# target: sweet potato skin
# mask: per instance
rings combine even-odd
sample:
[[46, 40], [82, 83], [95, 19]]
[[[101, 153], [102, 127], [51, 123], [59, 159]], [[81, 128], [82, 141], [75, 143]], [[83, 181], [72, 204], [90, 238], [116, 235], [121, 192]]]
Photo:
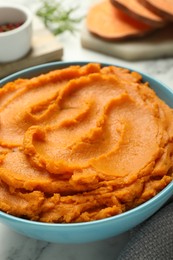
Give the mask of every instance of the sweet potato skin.
[[164, 26], [166, 22], [164, 18], [161, 17], [154, 13], [150, 10], [144, 5], [142, 4], [137, 0], [125, 1], [127, 0], [110, 0], [110, 1], [113, 5], [114, 6], [119, 9], [126, 13], [128, 15], [142, 22], [154, 27], [160, 27]]
[[86, 25], [89, 32], [105, 40], [110, 41], [117, 41], [132, 38], [141, 37], [154, 31], [155, 29], [156, 28], [150, 26], [135, 19], [127, 15], [123, 12], [113, 6], [109, 0], [107, 0], [96, 4], [92, 6], [87, 15], [86, 21]]
[[162, 17], [166, 20], [169, 21], [173, 21], [173, 1], [171, 0], [160, 0], [154, 1], [156, 0], [138, 0], [138, 1], [150, 10], [156, 14]]

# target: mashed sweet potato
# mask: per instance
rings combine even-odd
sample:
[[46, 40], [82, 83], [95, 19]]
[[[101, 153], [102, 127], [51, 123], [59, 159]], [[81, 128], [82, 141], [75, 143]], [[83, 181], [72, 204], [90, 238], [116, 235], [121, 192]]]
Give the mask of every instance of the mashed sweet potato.
[[16, 216], [38, 221], [62, 223], [90, 221], [105, 218], [122, 213], [150, 199], [165, 187], [173, 178], [172, 170], [173, 162], [173, 111], [161, 100], [157, 96], [147, 83], [143, 83], [141, 77], [138, 73], [112, 66], [101, 68], [99, 64], [88, 64], [84, 66], [74, 66], [57, 70], [29, 79], [19, 79], [6, 84], [0, 91], [0, 210]]

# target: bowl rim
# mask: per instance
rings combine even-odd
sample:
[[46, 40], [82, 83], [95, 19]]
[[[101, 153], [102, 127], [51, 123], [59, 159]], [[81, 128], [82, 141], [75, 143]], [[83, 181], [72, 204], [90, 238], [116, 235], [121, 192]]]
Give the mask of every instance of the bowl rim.
[[[132, 72], [136, 72], [142, 75], [142, 77], [144, 77], [160, 85], [165, 89], [166, 89], [171, 92], [172, 95], [173, 93], [173, 89], [171, 88], [160, 80], [140, 70], [141, 69], [132, 68], [129, 66], [127, 66], [119, 64], [119, 65], [115, 63], [111, 62], [111, 63], [97, 61], [95, 60], [78, 60], [74, 61], [54, 61], [40, 64], [36, 65], [26, 68], [20, 70], [4, 77], [1, 79], [0, 80], [0, 88], [6, 81], [8, 82], [12, 77], [12, 81], [13, 80], [18, 77], [22, 74], [33, 72], [35, 71], [36, 72], [43, 69], [50, 68], [50, 70], [53, 66], [53, 70], [59, 69], [60, 68], [64, 68], [68, 65], [69, 66], [73, 66], [78, 65], [82, 66], [87, 64], [92, 63], [100, 64], [102, 66], [100, 67], [109, 66], [115, 66], [121, 68], [127, 69]], [[145, 80], [144, 80], [145, 82], [147, 81]], [[15, 29], [16, 30], [19, 28]]]
[[[21, 224], [25, 224], [44, 227], [53, 227], [51, 228], [57, 227], [61, 228], [78, 227], [84, 227], [103, 224], [107, 222], [113, 222], [120, 219], [125, 219], [132, 215], [135, 215], [138, 211], [143, 212], [149, 207], [152, 207], [155, 203], [159, 203], [159, 200], [168, 196], [170, 199], [173, 195], [173, 179], [168, 185], [154, 196], [147, 201], [139, 205], [134, 208], [127, 211], [121, 213], [117, 215], [101, 219], [86, 222], [68, 223], [50, 223], [31, 220], [26, 219], [19, 217], [14, 216], [4, 212], [0, 210], [0, 219], [15, 221]], [[51, 69], [53, 66], [53, 70], [64, 68], [67, 66], [80, 65], [80, 66], [85, 65], [89, 63], [96, 63], [102, 66], [115, 66], [137, 72], [148, 79], [160, 85], [165, 89], [171, 92], [173, 96], [173, 90], [167, 86], [163, 83], [151, 76], [146, 73], [140, 71], [140, 70], [129, 68], [128, 66], [118, 65], [113, 63], [109, 63], [94, 61], [55, 61], [33, 66], [19, 71], [7, 76], [0, 80], [0, 89], [5, 84], [11, 80], [14, 80], [26, 73], [37, 72], [44, 69]], [[40, 71], [42, 72], [37, 75], [40, 75], [44, 72]], [[48, 70], [46, 73], [50, 71]], [[171, 193], [172, 190], [172, 195]]]
[[10, 10], [19, 11], [23, 13], [24, 15], [25, 13], [26, 18], [24, 22], [18, 27], [12, 30], [5, 32], [1, 32], [0, 34], [0, 38], [1, 38], [13, 35], [17, 33], [26, 29], [32, 22], [32, 20], [33, 16], [31, 12], [28, 8], [21, 4], [13, 3], [15, 4], [0, 4], [0, 10], [5, 8]]

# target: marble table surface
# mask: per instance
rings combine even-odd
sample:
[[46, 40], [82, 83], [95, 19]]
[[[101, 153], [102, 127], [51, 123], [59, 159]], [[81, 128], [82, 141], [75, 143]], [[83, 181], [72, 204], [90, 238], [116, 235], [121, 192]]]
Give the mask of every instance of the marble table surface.
[[[119, 252], [128, 240], [128, 233], [122, 234], [122, 235], [105, 240], [88, 244], [72, 245], [54, 244], [35, 240], [16, 233], [0, 223], [0, 260], [53, 260], [57, 259], [62, 260], [97, 260], [95, 259], [104, 260], [116, 260]], [[118, 65], [130, 67], [135, 70], [136, 69], [146, 73], [154, 77], [173, 89], [173, 58], [141, 61], [135, 61], [131, 62], [118, 59], [85, 49], [81, 48], [80, 37], [80, 31], [74, 35], [67, 33], [65, 33], [57, 38], [62, 43], [64, 48], [64, 52], [63, 61], [92, 61], [112, 63]], [[93, 3], [93, 0], [86, 0], [84, 1], [76, 0], [72, 2], [80, 5], [80, 14], [85, 14], [90, 5]], [[26, 5], [33, 10], [38, 3], [38, 1], [18, 0], [6, 0], [6, 2], [14, 2]], [[65, 0], [66, 4], [69, 4], [70, 0]], [[5, 1], [0, 0], [0, 4]]]

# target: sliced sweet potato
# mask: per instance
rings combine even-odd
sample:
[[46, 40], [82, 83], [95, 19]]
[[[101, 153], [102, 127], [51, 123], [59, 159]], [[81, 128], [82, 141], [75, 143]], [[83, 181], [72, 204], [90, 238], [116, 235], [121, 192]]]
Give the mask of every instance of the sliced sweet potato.
[[109, 0], [105, 0], [105, 1], [98, 3], [91, 7], [87, 14], [86, 23], [88, 31], [106, 40], [120, 40], [128, 38], [139, 37], [149, 33], [153, 31], [155, 29], [154, 28], [141, 22], [136, 20], [113, 6]]
[[124, 12], [128, 15], [137, 19], [149, 25], [158, 27], [162, 26], [166, 23], [164, 18], [161, 17], [151, 11], [137, 0], [129, 0], [131, 1], [123, 0], [110, 0], [113, 5], [118, 8]]
[[140, 4], [141, 3], [149, 9], [157, 14], [167, 20], [173, 21], [173, 0], [156, 0], [158, 1], [154, 0], [139, 0]]

